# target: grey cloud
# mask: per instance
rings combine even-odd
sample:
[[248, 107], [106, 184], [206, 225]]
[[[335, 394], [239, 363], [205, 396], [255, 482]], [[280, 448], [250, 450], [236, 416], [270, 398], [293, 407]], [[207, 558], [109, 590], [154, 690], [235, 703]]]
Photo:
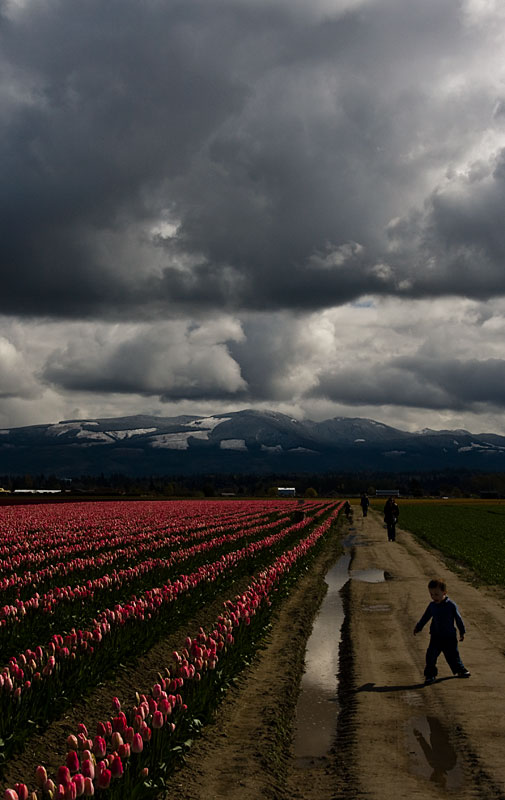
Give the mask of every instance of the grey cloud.
[[477, 360], [471, 359], [465, 361], [458, 359], [425, 358], [419, 356], [394, 359], [381, 365], [367, 366], [361, 369], [345, 368], [324, 376], [312, 395], [328, 398], [335, 402], [375, 406], [392, 405], [429, 409], [475, 410], [481, 405], [505, 409], [505, 361], [500, 359]]
[[233, 399], [245, 395], [247, 387], [240, 373], [240, 369], [229, 353], [225, 340], [239, 337], [238, 329], [209, 327], [206, 335], [183, 324], [173, 323], [154, 329], [150, 327], [136, 328], [132, 331], [104, 331], [89, 340], [75, 341], [64, 350], [56, 351], [49, 356], [41, 372], [41, 379], [46, 383], [63, 390], [103, 393], [134, 394], [159, 397], [163, 401], [183, 399]]
[[[446, 164], [480, 134], [481, 121], [497, 104], [489, 91], [466, 89], [458, 100], [443, 101], [434, 92], [446, 69], [465, 70], [469, 51], [479, 54], [482, 33], [463, 28], [460, 3], [381, 1], [341, 14], [315, 13], [283, 3], [161, 2], [51, 0], [4, 18], [0, 31], [5, 89], [2, 95], [0, 212], [7, 232], [2, 250], [4, 280], [0, 305], [3, 312], [55, 317], [152, 318], [205, 309], [316, 309], [341, 304], [364, 294], [478, 293], [473, 249], [485, 238], [483, 225], [465, 233], [455, 218], [453, 231], [438, 195], [431, 195], [432, 215], [405, 223], [416, 232], [419, 250], [411, 250], [396, 230], [397, 252], [388, 252], [384, 232], [388, 221], [430, 194], [423, 175]], [[424, 268], [445, 245], [446, 278]], [[151, 236], [150, 228], [164, 218], [178, 227], [175, 236]], [[454, 275], [462, 263], [468, 279], [456, 283]], [[503, 291], [498, 275], [487, 291]], [[488, 258], [499, 258], [500, 241]]]

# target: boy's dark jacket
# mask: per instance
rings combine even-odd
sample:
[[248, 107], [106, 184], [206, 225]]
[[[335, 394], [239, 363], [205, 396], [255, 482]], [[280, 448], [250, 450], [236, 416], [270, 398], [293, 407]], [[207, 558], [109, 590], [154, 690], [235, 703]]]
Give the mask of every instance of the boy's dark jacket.
[[456, 625], [461, 635], [465, 635], [465, 626], [456, 604], [447, 597], [440, 603], [430, 602], [425, 612], [415, 627], [416, 632], [420, 632], [431, 617], [432, 620], [430, 630], [431, 635], [439, 637], [452, 637], [456, 634], [455, 625]]

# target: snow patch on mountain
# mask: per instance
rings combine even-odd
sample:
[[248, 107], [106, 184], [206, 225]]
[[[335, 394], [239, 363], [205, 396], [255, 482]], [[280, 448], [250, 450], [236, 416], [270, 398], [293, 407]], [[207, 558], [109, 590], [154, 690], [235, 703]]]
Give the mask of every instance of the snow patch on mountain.
[[[149, 428], [144, 428], [124, 430], [118, 430], [106, 431], [106, 434], [114, 439], [119, 440], [130, 438], [135, 436], [142, 435], [154, 432], [158, 429], [154, 427]], [[82, 436], [84, 433], [84, 431], [77, 435]]]
[[230, 450], [247, 451], [246, 443], [244, 439], [223, 439], [220, 443], [220, 448], [224, 450]]
[[265, 452], [274, 453], [282, 453], [283, 449], [282, 445], [278, 445], [270, 446], [262, 444], [261, 447], [261, 451]]
[[189, 447], [189, 439], [193, 438], [197, 439], [208, 440], [208, 431], [192, 431], [190, 432], [181, 432], [157, 435], [152, 437], [149, 442], [152, 447], [157, 448], [164, 448], [176, 450], [187, 450]]

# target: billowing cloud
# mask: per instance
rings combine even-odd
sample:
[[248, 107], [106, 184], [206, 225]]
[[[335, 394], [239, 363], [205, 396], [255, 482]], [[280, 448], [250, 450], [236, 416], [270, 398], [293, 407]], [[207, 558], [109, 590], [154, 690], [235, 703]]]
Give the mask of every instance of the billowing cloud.
[[175, 322], [154, 327], [146, 325], [95, 329], [89, 337], [72, 340], [65, 349], [52, 352], [42, 372], [42, 380], [66, 390], [105, 393], [156, 395], [163, 401], [167, 396], [172, 400], [183, 398], [203, 399], [208, 398], [218, 399], [231, 398], [246, 391], [246, 384], [241, 376], [239, 366], [231, 357], [226, 345], [226, 340], [243, 338], [240, 326], [229, 319], [197, 327]]
[[278, 408], [302, 416], [363, 415], [411, 428], [444, 425], [503, 428], [503, 398], [505, 137], [504, 11], [498, 0], [317, 0], [153, 1], [115, 0], [12, 0], [0, 4], [0, 210], [2, 221], [0, 316], [0, 424], [21, 424], [71, 416], [225, 411], [247, 406]]
[[204, 3], [198, 0], [153, 3], [53, 0], [3, 6], [2, 43], [1, 212], [7, 234], [2, 251], [4, 279], [0, 308], [4, 313], [64, 317], [150, 318], [204, 309], [317, 309], [342, 304], [366, 294], [490, 296], [503, 293], [502, 188], [502, 41], [496, 30], [497, 16], [475, 3], [383, 0], [305, 3], [268, 2]]

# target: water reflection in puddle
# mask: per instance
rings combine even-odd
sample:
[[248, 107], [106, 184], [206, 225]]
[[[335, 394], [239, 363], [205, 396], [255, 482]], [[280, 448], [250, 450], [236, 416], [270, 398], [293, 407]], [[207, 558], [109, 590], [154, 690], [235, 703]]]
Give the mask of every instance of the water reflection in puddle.
[[365, 569], [361, 570], [350, 571], [350, 578], [366, 582], [373, 583], [383, 582], [385, 579], [385, 574], [384, 570], [376, 569]]
[[305, 656], [305, 672], [303, 676], [296, 711], [294, 750], [296, 762], [299, 767], [307, 766], [316, 760], [324, 760], [329, 752], [335, 737], [338, 712], [337, 695], [339, 664], [339, 649], [344, 612], [340, 591], [350, 577], [357, 580], [375, 583], [385, 581], [385, 570], [373, 569], [357, 570], [349, 573], [351, 556], [348, 550], [356, 545], [356, 536], [351, 534], [343, 542], [346, 552], [329, 571], [325, 577], [328, 588], [327, 592], [314, 623], [311, 635], [308, 639]]
[[344, 617], [340, 590], [348, 580], [348, 570], [351, 556], [347, 554], [339, 559], [325, 577], [328, 588], [308, 641], [305, 658], [305, 672], [302, 678], [301, 688], [296, 711], [296, 726], [294, 744], [294, 751], [298, 766], [305, 766], [308, 760], [325, 757], [329, 752], [335, 735], [338, 710], [336, 697], [340, 632]]
[[463, 784], [463, 773], [456, 753], [449, 740], [448, 732], [439, 720], [435, 717], [428, 716], [411, 719], [408, 724], [407, 733], [407, 739], [408, 749], [411, 756], [414, 772], [432, 782], [444, 790], [456, 790]]

